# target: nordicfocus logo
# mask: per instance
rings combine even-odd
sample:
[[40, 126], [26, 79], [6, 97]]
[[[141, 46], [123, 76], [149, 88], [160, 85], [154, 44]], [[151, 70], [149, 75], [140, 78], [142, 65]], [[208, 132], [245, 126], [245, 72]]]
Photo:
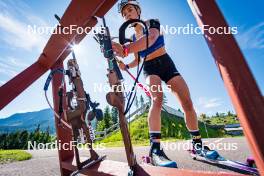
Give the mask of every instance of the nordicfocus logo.
[[[223, 138], [219, 139], [214, 140], [216, 141], [209, 141], [205, 139], [203, 139], [203, 150], [205, 145], [206, 146], [211, 150], [222, 151], [235, 151], [238, 149], [238, 145], [237, 143], [227, 142], [222, 142]], [[162, 143], [162, 146], [167, 150], [175, 150], [182, 151], [182, 150], [186, 151], [191, 149], [194, 147], [200, 148], [198, 147], [200, 146], [193, 146], [193, 145], [190, 140], [185, 142], [176, 142], [174, 143], [170, 142], [166, 142]]]
[[60, 34], [64, 34], [68, 35], [72, 34], [76, 34], [80, 35], [85, 33], [86, 34], [104, 34], [105, 32], [105, 27], [101, 26], [95, 27], [87, 27], [83, 28], [76, 25], [63, 26], [59, 25], [51, 26], [42, 26], [32, 25], [34, 26], [28, 25], [27, 28], [27, 32], [30, 33], [41, 35]]
[[[160, 31], [162, 34], [177, 35], [202, 35], [206, 33], [213, 34], [225, 35], [226, 34], [238, 34], [238, 27], [214, 27], [207, 25], [203, 25], [202, 27], [196, 26], [193, 24], [187, 24], [184, 26], [177, 26], [161, 25], [160, 27]], [[85, 28], [75, 25], [63, 26], [59, 25], [51, 26], [46, 26], [28, 25], [27, 28], [27, 32], [33, 34], [43, 35], [58, 34], [65, 34], [67, 35], [72, 34], [76, 34], [80, 35], [85, 34], [104, 34], [106, 30], [105, 31], [105, 27], [101, 26], [93, 27], [85, 27]]]
[[[133, 84], [128, 84], [124, 83], [120, 85], [113, 85], [111, 88], [108, 84], [98, 83], [94, 83], [93, 86], [93, 91], [97, 93], [100, 93], [105, 92], [103, 93], [112, 92], [126, 92], [127, 90], [131, 90], [133, 86]], [[169, 85], [164, 85], [166, 86], [160, 85], [152, 85], [150, 86], [144, 86], [144, 87], [147, 91], [154, 92], [171, 92], [171, 86]], [[136, 89], [140, 89], [137, 87], [136, 88], [134, 91], [136, 91]]]
[[213, 34], [225, 35], [228, 34], [238, 34], [238, 27], [224, 27], [218, 26], [220, 27], [214, 27], [207, 25], [203, 25], [202, 27], [196, 26], [195, 26], [192, 24], [188, 24], [184, 26], [174, 26], [164, 25], [166, 26], [160, 25], [161, 33], [165, 34], [176, 35], [202, 35], [206, 33]]
[[[89, 147], [90, 143], [84, 143], [86, 144], [76, 141], [71, 141], [68, 143], [62, 143], [60, 139], [59, 141], [55, 141], [50, 143], [38, 143], [35, 141], [28, 141], [27, 151], [28, 150], [74, 150], [74, 147], [76, 147], [76, 145], [79, 150], [89, 150]], [[93, 143], [93, 149], [98, 150], [105, 150], [106, 148], [103, 143], [101, 144], [102, 143], [95, 145]]]

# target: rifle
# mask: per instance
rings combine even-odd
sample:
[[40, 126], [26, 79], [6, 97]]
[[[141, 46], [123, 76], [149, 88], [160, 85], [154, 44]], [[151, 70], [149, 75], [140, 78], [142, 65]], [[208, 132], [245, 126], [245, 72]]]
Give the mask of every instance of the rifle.
[[[75, 158], [77, 167], [78, 170], [74, 171], [71, 175], [77, 175], [82, 169], [90, 167], [95, 164], [105, 159], [106, 155], [100, 157], [93, 148], [92, 144], [93, 142], [91, 135], [93, 135], [92, 132], [90, 121], [95, 117], [100, 120], [103, 115], [101, 110], [97, 108], [99, 105], [99, 103], [91, 102], [89, 94], [86, 93], [84, 89], [80, 71], [74, 51], [72, 49], [72, 58], [68, 60], [67, 65], [67, 71], [62, 68], [57, 70], [53, 70], [49, 76], [44, 86], [45, 96], [50, 82], [53, 76], [56, 72], [67, 75], [69, 78], [69, 82], [72, 86], [72, 90], [67, 92], [66, 93], [66, 98], [67, 100], [66, 105], [66, 109], [63, 108], [63, 101], [64, 91], [62, 86], [59, 91], [59, 114], [55, 113], [57, 118], [59, 118], [64, 124], [66, 126], [72, 130], [74, 149]], [[85, 161], [81, 161], [79, 154], [78, 143], [81, 139], [82, 144], [88, 144], [88, 148], [90, 153], [90, 157]], [[87, 125], [85, 120], [87, 112], [90, 108], [90, 106], [93, 110], [89, 112], [88, 125]], [[67, 122], [61, 119], [62, 113], [65, 113]], [[55, 18], [60, 22], [60, 17], [55, 14]], [[75, 105], [72, 105], [73, 100], [75, 100]], [[64, 80], [62, 80], [62, 85], [64, 84]], [[68, 125], [70, 122], [71, 126]], [[46, 96], [47, 102], [48, 100]]]
[[129, 175], [133, 175], [135, 171], [137, 164], [135, 155], [133, 151], [132, 145], [129, 132], [126, 118], [124, 112], [125, 100], [122, 89], [122, 85], [121, 83], [123, 79], [123, 77], [119, 68], [117, 64], [117, 60], [115, 58], [114, 51], [113, 53], [111, 38], [110, 34], [109, 29], [106, 24], [104, 17], [102, 18], [103, 22], [104, 32], [103, 34], [95, 34], [96, 37], [94, 37], [96, 41], [100, 44], [101, 51], [103, 52], [104, 56], [107, 60], [108, 64], [108, 73], [107, 75], [108, 79], [112, 92], [107, 93], [106, 98], [108, 103], [112, 106], [117, 108], [119, 116], [120, 127], [125, 147], [128, 164], [130, 168]]

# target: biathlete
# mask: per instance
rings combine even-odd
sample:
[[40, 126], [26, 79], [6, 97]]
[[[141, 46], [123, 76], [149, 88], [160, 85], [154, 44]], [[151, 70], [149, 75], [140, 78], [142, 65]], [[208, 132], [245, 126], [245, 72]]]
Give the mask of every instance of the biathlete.
[[[132, 25], [136, 33], [132, 37], [132, 42], [129, 44], [122, 45], [113, 41], [112, 45], [113, 49], [117, 56], [124, 58], [130, 54], [134, 53], [135, 59], [127, 65], [122, 62], [119, 65], [121, 70], [131, 69], [137, 66], [139, 61], [138, 57], [146, 59], [143, 69], [143, 71], [146, 81], [150, 88], [151, 97], [152, 101], [148, 116], [150, 143], [150, 148], [149, 155], [152, 159], [152, 165], [168, 167], [177, 167], [176, 162], [169, 159], [164, 152], [160, 145], [161, 133], [161, 113], [163, 97], [163, 94], [161, 86], [163, 80], [178, 99], [184, 111], [186, 125], [192, 137], [192, 144], [197, 149], [202, 147], [202, 142], [200, 133], [198, 127], [198, 123], [197, 116], [195, 111], [187, 84], [175, 66], [175, 65], [171, 58], [166, 51], [165, 46], [164, 37], [160, 31], [160, 22], [156, 19], [151, 19], [144, 21], [147, 25], [149, 34], [148, 37], [150, 47], [146, 48], [146, 37], [143, 26], [139, 24]], [[119, 11], [124, 19], [125, 21], [133, 19], [141, 19], [141, 8], [137, 0], [122, 0], [119, 4]]]

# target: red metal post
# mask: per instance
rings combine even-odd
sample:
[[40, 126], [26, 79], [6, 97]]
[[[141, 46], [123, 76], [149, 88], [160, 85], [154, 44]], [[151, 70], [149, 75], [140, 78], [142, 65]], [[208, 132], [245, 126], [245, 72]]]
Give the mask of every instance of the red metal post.
[[40, 65], [38, 62], [36, 62], [15, 77], [13, 78], [5, 84], [0, 87], [0, 110], [1, 110], [29, 86], [34, 82], [42, 75], [48, 70]]
[[[57, 138], [58, 150], [61, 175], [64, 176], [70, 175], [72, 171], [71, 171], [67, 168], [63, 168], [62, 166], [62, 162], [67, 160], [73, 160], [74, 156], [74, 151], [65, 149], [64, 147], [68, 147], [68, 149], [71, 145], [72, 137], [72, 133], [70, 129], [66, 127], [64, 129], [63, 127], [58, 125], [59, 120], [57, 119], [59, 118], [55, 117], [55, 122]], [[52, 83], [53, 101], [54, 106], [54, 110], [58, 113], [59, 109], [59, 98], [58, 94], [59, 88], [61, 84], [61, 80], [64, 79], [64, 75], [60, 74], [55, 74], [53, 77]], [[63, 62], [57, 62], [52, 68], [52, 69], [63, 68]], [[65, 108], [66, 104], [66, 99], [64, 95], [63, 99], [63, 105]], [[63, 113], [62, 116], [65, 122], [66, 120]], [[64, 93], [65, 95], [65, 88], [66, 86], [64, 84]]]
[[[253, 76], [236, 41], [232, 34], [211, 34], [206, 30], [204, 36], [214, 57], [219, 70], [226, 87], [230, 96], [235, 109], [238, 115], [241, 124], [244, 130], [244, 133], [249, 143], [258, 168], [261, 174], [264, 174], [264, 138], [263, 134], [264, 124], [263, 120], [264, 116], [264, 100]], [[206, 0], [187, 0], [200, 27], [204, 25], [208, 25], [215, 28], [220, 27], [228, 28], [228, 24], [214, 0], [204, 1]]]

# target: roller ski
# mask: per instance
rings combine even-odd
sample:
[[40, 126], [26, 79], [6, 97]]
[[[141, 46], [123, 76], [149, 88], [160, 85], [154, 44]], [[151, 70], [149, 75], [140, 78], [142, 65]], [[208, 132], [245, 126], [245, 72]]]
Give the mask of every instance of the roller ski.
[[233, 161], [226, 159], [220, 155], [217, 151], [213, 150], [211, 150], [206, 146], [199, 148], [199, 145], [197, 148], [193, 147], [193, 149], [189, 150], [188, 151], [193, 159], [195, 160], [209, 162], [209, 163], [224, 167], [233, 171], [239, 172], [242, 173], [255, 175], [259, 175], [259, 173], [256, 167], [254, 159], [249, 157], [246, 161], [245, 163], [237, 162], [238, 161]]

